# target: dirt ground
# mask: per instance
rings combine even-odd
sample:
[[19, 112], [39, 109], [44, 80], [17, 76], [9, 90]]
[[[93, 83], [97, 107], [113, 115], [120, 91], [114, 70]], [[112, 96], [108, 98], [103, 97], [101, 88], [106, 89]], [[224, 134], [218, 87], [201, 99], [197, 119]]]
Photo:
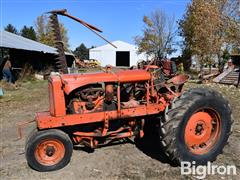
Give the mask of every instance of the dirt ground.
[[[24, 152], [24, 139], [17, 141], [17, 134], [16, 123], [26, 120], [33, 120], [35, 111], [43, 111], [48, 109], [47, 81], [36, 81], [34, 82], [25, 82], [16, 90], [6, 91], [4, 97], [0, 99], [0, 120], [1, 126], [0, 130], [1, 134], [0, 145], [0, 179], [31, 179], [50, 179], [55, 180], [66, 179], [70, 180], [79, 179], [164, 179], [196, 179], [192, 176], [180, 176], [180, 167], [172, 167], [161, 158], [145, 151], [132, 143], [125, 143], [104, 147], [97, 149], [92, 153], [81, 150], [74, 150], [71, 161], [66, 167], [60, 170], [52, 172], [42, 173], [32, 170], [26, 163]], [[186, 87], [201, 86], [208, 86], [223, 93], [230, 102], [233, 110], [233, 114], [235, 121], [232, 135], [231, 135], [229, 144], [225, 147], [223, 155], [218, 156], [217, 161], [213, 164], [222, 165], [236, 165], [237, 169], [237, 175], [233, 176], [223, 176], [215, 175], [207, 176], [207, 179], [240, 179], [240, 118], [239, 114], [240, 110], [240, 90], [235, 88], [221, 85], [198, 85], [189, 83]], [[25, 135], [31, 130], [31, 125], [24, 130]]]

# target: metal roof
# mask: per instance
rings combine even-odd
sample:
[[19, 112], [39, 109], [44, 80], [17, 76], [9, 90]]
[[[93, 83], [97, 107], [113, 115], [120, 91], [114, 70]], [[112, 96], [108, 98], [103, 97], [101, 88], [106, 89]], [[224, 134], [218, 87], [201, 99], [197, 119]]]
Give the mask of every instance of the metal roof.
[[131, 44], [118, 40], [116, 41], [110, 42], [113, 44], [118, 48], [115, 48], [109, 44], [107, 44], [94, 48], [90, 49], [90, 51], [96, 51], [105, 50], [120, 51], [137, 51], [138, 47], [137, 49], [137, 46]]
[[[9, 48], [26, 50], [31, 51], [36, 51], [46, 53], [57, 54], [57, 52], [56, 48], [51, 47], [47, 45], [34, 41], [23, 37], [6, 31], [0, 31], [0, 47]], [[74, 55], [68, 52], [65, 52], [66, 55]]]

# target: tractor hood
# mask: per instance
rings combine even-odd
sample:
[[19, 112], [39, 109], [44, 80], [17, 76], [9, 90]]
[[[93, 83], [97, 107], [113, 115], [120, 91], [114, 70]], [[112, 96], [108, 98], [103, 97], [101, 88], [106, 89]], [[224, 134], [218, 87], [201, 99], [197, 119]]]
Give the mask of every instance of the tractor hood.
[[150, 73], [145, 70], [119, 70], [121, 71], [113, 72], [98, 72], [94, 73], [74, 74], [68, 74], [60, 75], [61, 81], [62, 79], [63, 88], [66, 94], [68, 94], [75, 89], [82, 86], [89, 84], [107, 82], [118, 82], [122, 83], [126, 82], [130, 82], [145, 81], [150, 80], [151, 76]]

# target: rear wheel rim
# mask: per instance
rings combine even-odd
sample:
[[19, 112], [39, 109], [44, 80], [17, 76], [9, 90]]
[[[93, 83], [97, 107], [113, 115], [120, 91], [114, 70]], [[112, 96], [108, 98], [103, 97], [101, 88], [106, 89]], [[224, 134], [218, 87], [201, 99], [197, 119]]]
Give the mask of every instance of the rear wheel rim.
[[197, 111], [190, 117], [185, 128], [185, 132], [184, 137], [186, 145], [190, 151], [194, 154], [201, 155], [207, 153], [212, 149], [219, 139], [221, 126], [221, 119], [219, 115], [215, 110], [209, 108], [205, 108]]
[[50, 166], [55, 165], [61, 161], [64, 158], [65, 150], [64, 144], [59, 140], [55, 139], [46, 139], [39, 143], [36, 148], [35, 151], [34, 155], [35, 155], [37, 161], [41, 164], [46, 166]]

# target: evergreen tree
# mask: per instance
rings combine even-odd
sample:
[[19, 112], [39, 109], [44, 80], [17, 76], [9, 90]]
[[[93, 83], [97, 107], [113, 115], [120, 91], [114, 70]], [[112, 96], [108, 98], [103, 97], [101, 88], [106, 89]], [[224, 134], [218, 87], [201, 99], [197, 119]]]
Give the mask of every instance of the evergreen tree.
[[36, 33], [33, 27], [31, 25], [30, 27], [24, 26], [21, 31], [21, 36], [22, 36], [26, 38], [36, 41], [37, 40]]
[[6, 31], [16, 34], [18, 34], [18, 32], [16, 28], [11, 24], [9, 24], [3, 29]]
[[87, 49], [87, 47], [82, 43], [81, 42], [80, 46], [77, 47], [73, 52], [75, 56], [81, 60], [89, 59], [89, 49]]

